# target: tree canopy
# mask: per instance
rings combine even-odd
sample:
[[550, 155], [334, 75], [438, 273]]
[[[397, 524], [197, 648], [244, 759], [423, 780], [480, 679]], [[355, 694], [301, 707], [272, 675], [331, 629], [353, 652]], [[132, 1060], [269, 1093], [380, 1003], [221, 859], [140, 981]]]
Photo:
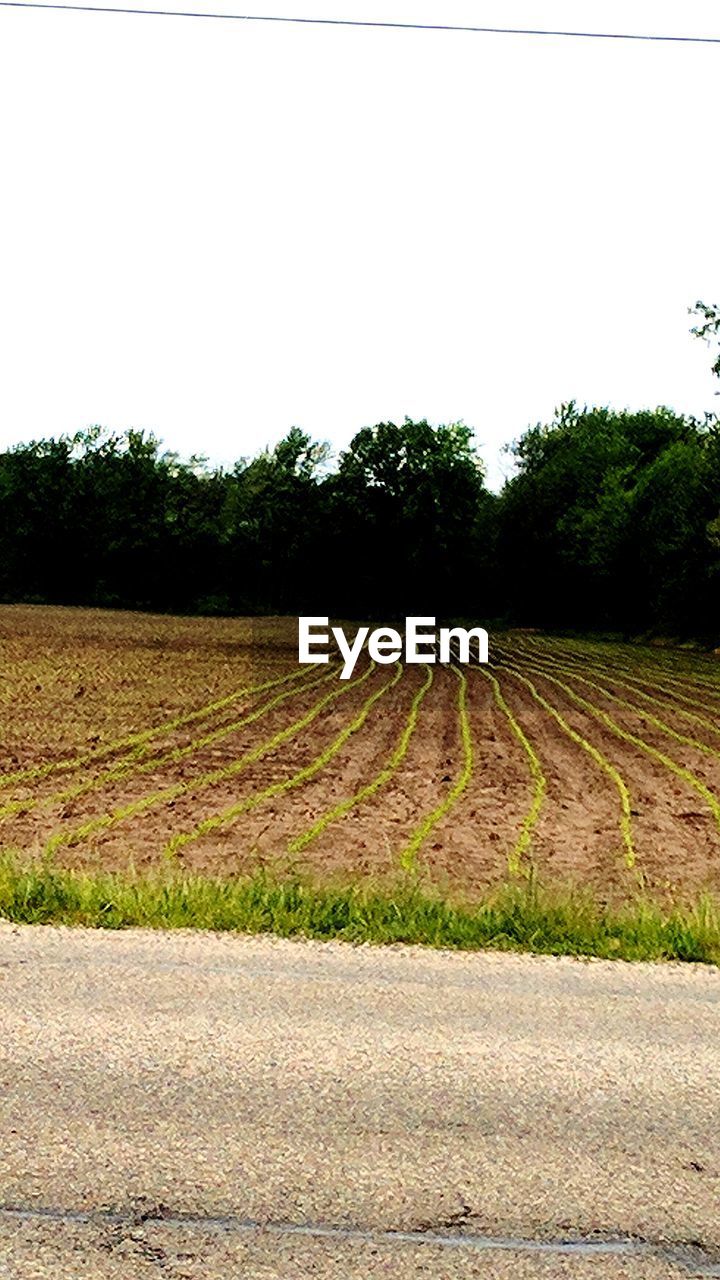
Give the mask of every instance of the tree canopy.
[[92, 429], [77, 435], [22, 444], [0, 453], [0, 599], [115, 606], [179, 612], [314, 613], [389, 621], [411, 613], [550, 626], [717, 637], [720, 627], [720, 422], [709, 415], [701, 421], [664, 408], [630, 412], [567, 403], [550, 422], [530, 427], [511, 448], [516, 469], [499, 496], [489, 492], [471, 432], [463, 423], [386, 422], [361, 429], [334, 463], [326, 446], [295, 426], [277, 445], [226, 470], [164, 451], [153, 434]]

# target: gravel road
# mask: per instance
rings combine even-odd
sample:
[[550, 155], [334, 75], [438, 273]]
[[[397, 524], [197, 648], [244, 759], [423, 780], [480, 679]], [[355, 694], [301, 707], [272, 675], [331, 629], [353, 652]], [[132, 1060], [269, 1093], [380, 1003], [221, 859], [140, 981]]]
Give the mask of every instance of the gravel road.
[[192, 934], [17, 928], [3, 923], [0, 927], [0, 1275], [3, 1279], [153, 1277], [174, 1280], [357, 1280], [378, 1276], [498, 1280], [671, 1280], [720, 1274], [720, 973], [699, 967], [614, 964], [492, 954], [469, 955]]

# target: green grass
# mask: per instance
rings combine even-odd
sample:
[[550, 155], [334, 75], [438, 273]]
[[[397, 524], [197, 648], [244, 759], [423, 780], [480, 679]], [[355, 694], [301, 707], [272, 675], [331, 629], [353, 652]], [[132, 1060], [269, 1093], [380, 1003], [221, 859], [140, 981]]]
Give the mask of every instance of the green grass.
[[692, 907], [663, 908], [641, 898], [617, 908], [602, 906], [585, 893], [544, 889], [531, 877], [527, 883], [503, 886], [476, 905], [450, 904], [409, 876], [390, 884], [315, 883], [297, 878], [282, 880], [263, 873], [231, 880], [167, 872], [144, 875], [77, 872], [59, 869], [46, 862], [28, 867], [8, 856], [0, 860], [0, 916], [17, 923], [80, 925], [118, 929], [133, 926], [160, 928], [195, 928], [343, 940], [356, 943], [406, 943], [465, 950], [486, 948], [634, 960], [679, 960], [720, 964], [720, 904], [706, 897]]

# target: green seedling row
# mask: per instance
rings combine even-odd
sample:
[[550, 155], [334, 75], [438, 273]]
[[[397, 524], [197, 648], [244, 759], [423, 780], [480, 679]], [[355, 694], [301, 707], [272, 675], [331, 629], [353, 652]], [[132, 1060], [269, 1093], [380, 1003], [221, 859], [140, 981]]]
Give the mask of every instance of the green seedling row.
[[508, 857], [508, 869], [511, 875], [518, 875], [524, 868], [524, 859], [532, 842], [532, 835], [542, 809], [547, 789], [547, 781], [540, 759], [503, 695], [499, 681], [490, 671], [480, 666], [479, 671], [491, 682], [495, 702], [507, 719], [513, 734], [521, 746], [527, 758], [533, 786], [533, 795], [531, 804], [521, 823], [520, 834], [514, 847]]
[[[720, 725], [682, 707], [678, 707], [674, 702], [658, 698], [631, 684], [628, 678], [623, 679], [611, 672], [601, 670], [583, 661], [582, 670], [601, 677], [609, 678], [614, 684], [626, 689], [636, 696], [661, 710], [668, 710], [720, 737]], [[560, 659], [540, 657], [533, 652], [530, 660], [575, 679], [584, 680], [574, 666], [568, 666]], [[642, 715], [644, 710], [631, 702], [624, 702], [609, 690], [604, 690], [607, 696], [632, 709]], [[520, 647], [515, 652], [526, 658], [529, 654]], [[697, 744], [703, 749], [720, 756], [714, 749]]]
[[451, 789], [441, 803], [422, 819], [411, 835], [407, 844], [400, 855], [400, 865], [403, 870], [410, 872], [416, 869], [419, 850], [432, 829], [446, 816], [468, 785], [472, 775], [474, 762], [474, 752], [467, 708], [467, 676], [457, 668], [451, 668], [459, 681], [458, 696], [458, 719], [463, 749], [463, 765]]
[[[516, 668], [508, 664], [503, 664], [502, 669], [506, 670], [526, 685], [535, 701], [551, 715], [570, 739], [585, 751], [612, 781], [617, 790], [620, 799], [621, 813], [619, 822], [626, 866], [631, 869], [636, 865], [636, 855], [632, 833], [631, 808], [632, 808], [629, 790], [620, 772], [604, 755], [598, 748], [575, 730], [565, 719], [555, 706], [541, 695], [532, 681]], [[542, 671], [536, 674], [544, 675]]]
[[[664, 672], [671, 676], [685, 678], [713, 691], [716, 696], [720, 696], [720, 667], [715, 660], [708, 657], [700, 658], [676, 650], [671, 653], [655, 649], [650, 653], [640, 654], [640, 660], [644, 670], [655, 673]], [[616, 659], [627, 662], [628, 654], [627, 647], [610, 641], [609, 648]], [[603, 651], [598, 647], [598, 653]]]
[[94, 763], [127, 748], [132, 748], [133, 755], [143, 755], [147, 749], [146, 744], [158, 735], [172, 732], [199, 719], [207, 717], [244, 698], [252, 697], [272, 687], [290, 682], [307, 676], [306, 671], [294, 671], [257, 685], [242, 688], [182, 715], [163, 722], [159, 725], [116, 740], [96, 750], [82, 752], [69, 759], [51, 762], [10, 773], [0, 775], [0, 788], [5, 788], [28, 781], [38, 781], [56, 772], [69, 772], [89, 763]]
[[580, 682], [597, 691], [617, 705], [630, 710], [676, 741], [689, 746], [716, 759], [720, 759], [720, 751], [698, 740], [678, 732], [651, 712], [642, 708], [612, 693], [605, 687], [596, 682], [573, 671], [569, 673], [560, 668], [560, 674], [570, 675], [573, 680]]
[[[711, 676], [705, 677], [697, 672], [683, 671], [675, 658], [671, 665], [667, 662], [647, 663], [640, 654], [636, 655], [627, 648], [621, 649], [610, 644], [599, 646], [583, 645], [579, 642], [560, 642], [549, 639], [541, 647], [532, 641], [527, 642], [539, 654], [554, 653], [563, 658], [574, 657], [578, 663], [584, 663], [590, 657], [600, 662], [606, 670], [613, 668], [633, 679], [647, 683], [675, 695], [675, 689], [679, 688], [703, 698], [720, 698], [720, 682]], [[632, 653], [632, 664], [628, 659]]]
[[[97, 832], [107, 830], [138, 814], [163, 803], [167, 803], [233, 777], [283, 743], [296, 736], [312, 723], [329, 704], [369, 678], [377, 666], [374, 661], [362, 675], [344, 683], [337, 689], [325, 695], [300, 718], [230, 764], [202, 775], [162, 789], [106, 814], [99, 816], [68, 832], [61, 831], [52, 836], [46, 844], [45, 853], [49, 856], [62, 846], [75, 845]], [[323, 679], [331, 679], [331, 674]]]
[[[243, 717], [220, 727], [182, 747], [177, 747], [143, 762], [143, 755], [148, 753], [146, 747], [141, 755], [134, 752], [110, 768], [84, 782], [46, 797], [33, 797], [26, 800], [12, 801], [0, 807], [0, 821], [12, 815], [29, 812], [40, 806], [44, 808], [67, 803], [122, 778], [135, 777], [157, 770], [167, 764], [173, 764], [234, 733], [266, 716], [275, 707], [332, 677], [337, 668], [280, 693]], [[282, 679], [281, 684], [289, 683], [288, 679]]]
[[370, 782], [323, 814], [306, 830], [289, 843], [289, 853], [300, 853], [319, 837], [328, 826], [341, 819], [356, 806], [371, 798], [390, 780], [405, 757], [417, 725], [420, 706], [433, 681], [433, 668], [429, 665], [425, 667], [426, 673], [425, 681], [413, 697], [407, 719], [395, 748], [386, 765]]
[[588, 700], [582, 697], [569, 686], [555, 676], [535, 668], [535, 672], [559, 686], [570, 698], [621, 739], [633, 745], [674, 773], [696, 792], [704, 800], [711, 812], [718, 830], [720, 831], [720, 804], [711, 790], [692, 771], [641, 738], [625, 729], [604, 711]]
[[217, 830], [231, 825], [237, 818], [255, 808], [265, 801], [283, 794], [309, 781], [332, 761], [342, 749], [350, 737], [362, 728], [375, 704], [398, 683], [403, 673], [403, 666], [399, 663], [393, 677], [366, 699], [357, 715], [314, 760], [291, 776], [253, 793], [217, 814], [211, 816], [197, 824], [192, 830], [174, 835], [166, 845], [165, 856], [175, 856], [187, 845]]

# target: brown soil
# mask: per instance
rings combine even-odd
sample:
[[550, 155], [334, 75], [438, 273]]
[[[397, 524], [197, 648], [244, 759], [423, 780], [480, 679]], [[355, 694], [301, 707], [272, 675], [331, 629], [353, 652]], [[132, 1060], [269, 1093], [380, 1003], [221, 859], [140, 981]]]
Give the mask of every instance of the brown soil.
[[[4, 774], [95, 753], [130, 734], [158, 728], [128, 772], [113, 779], [101, 775], [129, 758], [127, 747], [70, 769], [0, 787], [0, 804], [31, 802], [30, 811], [6, 815], [0, 827], [2, 846], [37, 856], [50, 839], [137, 803], [146, 807], [55, 852], [62, 865], [115, 867], [158, 865], [171, 837], [310, 767], [394, 673], [381, 666], [362, 683], [348, 683], [307, 727], [227, 778], [194, 786], [209, 771], [222, 770], [299, 720], [340, 683], [320, 669], [262, 694], [245, 695], [172, 730], [163, 724], [260, 682], [297, 671], [294, 619], [179, 619], [137, 614], [18, 606], [0, 608], [0, 772]], [[705, 795], [667, 766], [671, 759], [720, 800], [720, 667], [704, 656], [642, 650], [587, 644], [587, 660], [573, 645], [504, 635], [492, 655], [505, 698], [537, 753], [547, 779], [547, 794], [526, 860], [545, 882], [572, 880], [616, 900], [636, 887], [639, 876], [654, 893], [675, 897], [720, 891], [720, 828]], [[463, 765], [457, 705], [458, 681], [452, 672], [437, 666], [405, 757], [380, 789], [327, 827], [301, 854], [291, 856], [287, 846], [319, 817], [372, 781], [391, 759], [425, 671], [408, 666], [399, 682], [374, 704], [365, 723], [312, 776], [182, 847], [177, 860], [191, 870], [231, 875], [263, 864], [361, 877], [392, 872], [418, 823], [445, 800]], [[425, 877], [452, 891], [478, 893], [503, 880], [534, 790], [528, 760], [483, 672], [468, 667], [468, 705], [475, 765], [468, 787], [419, 849], [418, 865]], [[568, 723], [620, 772], [630, 792], [637, 866], [631, 873], [624, 862], [618, 789], [596, 760], [566, 734], [517, 676], [504, 669], [505, 662], [522, 670]], [[700, 699], [699, 710], [710, 726], [689, 722], [666, 689], [653, 686], [654, 675], [684, 680], [678, 691]], [[622, 729], [667, 758], [665, 762], [619, 735], [553, 682], [553, 674]], [[653, 707], [616, 681], [641, 672], [643, 688], [667, 704]], [[234, 724], [282, 692], [289, 695], [245, 727]], [[695, 743], [678, 741], [650, 722], [647, 711]], [[61, 799], [60, 794], [85, 781], [95, 784], [80, 797]], [[228, 731], [203, 747], [197, 740], [221, 728]], [[606, 694], [582, 684], [582, 674], [604, 686]], [[187, 749], [179, 759], [161, 760], [162, 754]], [[188, 794], [161, 794], [188, 783]]]

